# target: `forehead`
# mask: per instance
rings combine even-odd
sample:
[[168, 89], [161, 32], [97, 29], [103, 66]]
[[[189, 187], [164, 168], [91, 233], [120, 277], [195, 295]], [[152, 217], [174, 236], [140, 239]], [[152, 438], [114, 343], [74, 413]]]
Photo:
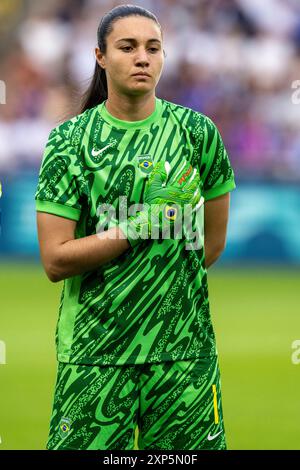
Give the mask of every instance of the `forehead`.
[[149, 18], [144, 17], [140, 16], [128, 16], [130, 17], [121, 18], [117, 20], [113, 23], [113, 28], [111, 32], [108, 36], [108, 39], [113, 42], [117, 41], [124, 38], [132, 38], [138, 41], [146, 41], [150, 39], [155, 39], [162, 40], [160, 28], [155, 21]]

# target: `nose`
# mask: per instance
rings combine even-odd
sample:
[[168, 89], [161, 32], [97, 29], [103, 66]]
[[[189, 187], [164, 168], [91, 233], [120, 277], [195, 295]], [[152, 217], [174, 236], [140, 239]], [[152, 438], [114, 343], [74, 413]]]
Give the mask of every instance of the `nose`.
[[145, 66], [149, 64], [149, 60], [148, 55], [145, 49], [143, 48], [139, 48], [137, 51], [137, 53], [135, 59], [135, 65], [140, 65]]

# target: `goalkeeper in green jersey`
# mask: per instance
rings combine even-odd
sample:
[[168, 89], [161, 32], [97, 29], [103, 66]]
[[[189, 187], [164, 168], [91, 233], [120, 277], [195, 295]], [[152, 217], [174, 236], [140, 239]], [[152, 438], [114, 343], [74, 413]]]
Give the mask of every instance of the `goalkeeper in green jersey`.
[[80, 114], [51, 130], [43, 156], [35, 198], [41, 259], [50, 281], [63, 281], [56, 332], [57, 374], [47, 449], [133, 449], [136, 436], [139, 449], [193, 450], [226, 448], [217, 347], [208, 299], [207, 268], [216, 261], [224, 249], [229, 208], [229, 193], [235, 186], [233, 171], [219, 131], [210, 118], [194, 110], [157, 97], [155, 91], [164, 66], [163, 34], [157, 18], [149, 11], [135, 5], [120, 5], [107, 13], [101, 20], [98, 30], [94, 76], [84, 98]]

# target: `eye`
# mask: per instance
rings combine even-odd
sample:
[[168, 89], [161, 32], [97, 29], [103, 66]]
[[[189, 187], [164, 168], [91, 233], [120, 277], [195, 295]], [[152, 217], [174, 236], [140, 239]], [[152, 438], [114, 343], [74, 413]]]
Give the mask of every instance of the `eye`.
[[126, 52], [128, 52], [130, 51], [128, 50], [133, 48], [130, 46], [127, 46], [120, 48]]
[[158, 52], [158, 49], [156, 48], [150, 48], [150, 51], [153, 53]]

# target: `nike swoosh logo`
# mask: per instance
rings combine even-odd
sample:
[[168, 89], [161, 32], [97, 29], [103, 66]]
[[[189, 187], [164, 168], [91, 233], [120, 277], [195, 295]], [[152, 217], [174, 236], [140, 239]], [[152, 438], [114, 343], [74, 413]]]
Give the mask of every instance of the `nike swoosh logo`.
[[209, 441], [213, 440], [222, 433], [222, 430], [217, 433], [213, 435], [211, 435], [210, 432], [207, 438]]
[[111, 142], [110, 144], [109, 144], [103, 148], [99, 150], [95, 150], [93, 147], [91, 154], [93, 154], [91, 155], [95, 157], [99, 155], [100, 154], [109, 147], [113, 145]]

